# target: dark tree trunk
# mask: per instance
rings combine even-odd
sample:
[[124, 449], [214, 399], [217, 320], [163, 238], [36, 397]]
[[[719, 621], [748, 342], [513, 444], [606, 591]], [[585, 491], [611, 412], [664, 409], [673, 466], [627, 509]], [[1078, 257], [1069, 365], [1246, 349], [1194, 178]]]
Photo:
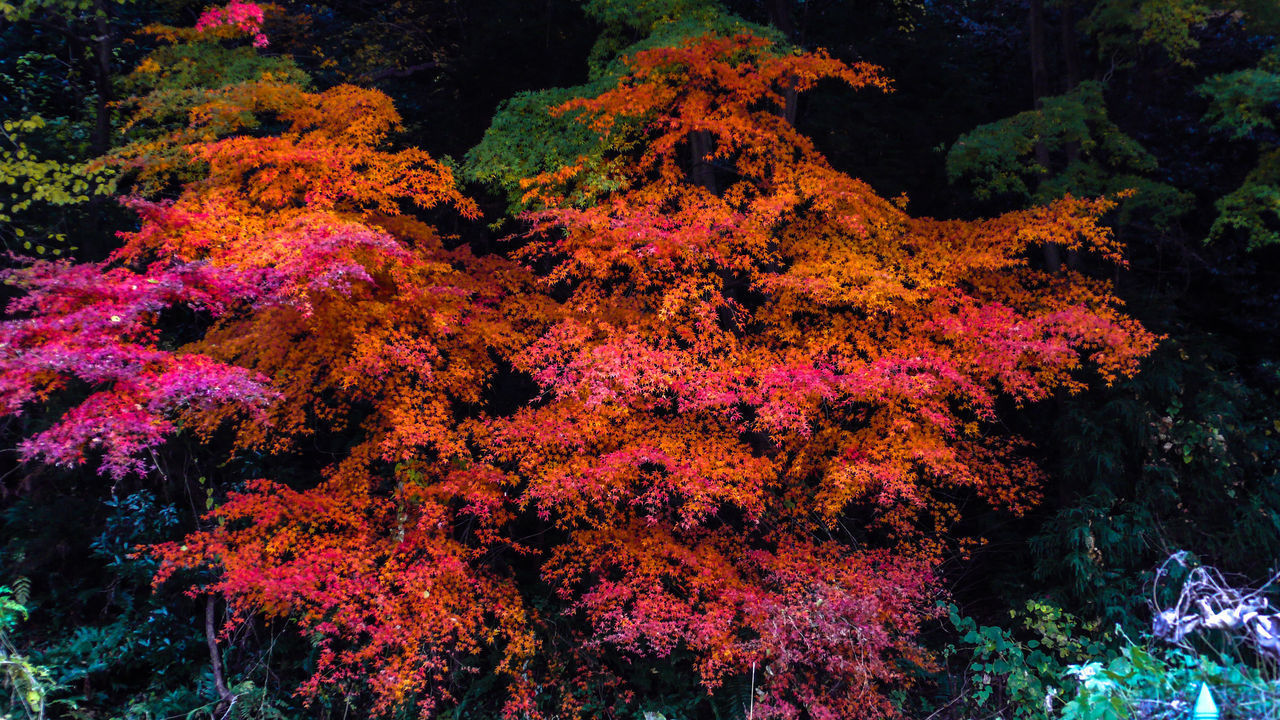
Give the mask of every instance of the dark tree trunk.
[[713, 151], [712, 137], [709, 131], [697, 131], [690, 133], [689, 139], [691, 158], [691, 167], [690, 174], [693, 182], [703, 187], [713, 194], [717, 193], [716, 183], [713, 165], [709, 162], [708, 157]]
[[[1046, 57], [1044, 0], [1030, 0], [1028, 30], [1032, 80], [1033, 103], [1036, 109], [1043, 108], [1043, 98], [1049, 94], [1049, 86]], [[1057, 244], [1047, 243], [1044, 247], [1044, 257], [1047, 270], [1056, 273], [1061, 269], [1061, 252]], [[1034, 150], [1036, 162], [1047, 171], [1050, 167], [1050, 157], [1048, 147], [1042, 142], [1037, 142]]]
[[[1076, 24], [1074, 8], [1070, 0], [1066, 0], [1062, 3], [1060, 26], [1063, 61], [1065, 71], [1064, 92], [1070, 92], [1076, 88], [1080, 82], [1080, 58], [1079, 45], [1076, 33]], [[1066, 162], [1069, 167], [1079, 160], [1081, 149], [1078, 142], [1067, 142], [1064, 148]], [[1070, 269], [1078, 269], [1080, 262], [1080, 253], [1075, 250], [1067, 250], [1066, 263]]]
[[1029, 44], [1032, 79], [1033, 102], [1037, 108], [1041, 107], [1043, 98], [1049, 94], [1049, 87], [1046, 56], [1046, 38], [1044, 0], [1029, 0]]
[[219, 713], [225, 713], [234, 698], [226, 683], [219, 649], [217, 644], [215, 614], [215, 596], [211, 594], [207, 597], [205, 609], [204, 627], [207, 645], [209, 650], [215, 689], [219, 698], [218, 709]]
[[103, 0], [94, 0], [94, 23], [92, 43], [94, 54], [94, 75], [97, 92], [95, 126], [92, 142], [92, 147], [94, 155], [103, 155], [111, 148], [111, 129], [110, 108], [113, 98], [111, 86], [112, 78], [112, 34], [107, 9]]
[[1075, 9], [1069, 0], [1063, 3], [1061, 13], [1061, 35], [1063, 58], [1065, 73], [1065, 91], [1069, 92], [1079, 84], [1081, 76], [1081, 60], [1079, 43], [1076, 33], [1076, 20]]
[[[794, 42], [798, 40], [796, 27], [790, 8], [790, 0], [769, 0], [768, 5], [770, 21], [789, 41]], [[798, 93], [793, 83], [788, 82], [783, 90], [784, 104], [782, 109], [784, 119], [790, 124], [794, 126], [796, 122], [798, 111]]]

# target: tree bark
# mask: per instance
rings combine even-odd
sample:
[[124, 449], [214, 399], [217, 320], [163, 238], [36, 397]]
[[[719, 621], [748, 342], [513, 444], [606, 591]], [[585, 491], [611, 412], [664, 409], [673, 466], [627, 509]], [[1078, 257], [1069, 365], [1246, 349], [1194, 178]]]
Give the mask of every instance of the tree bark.
[[1069, 92], [1079, 84], [1081, 75], [1081, 60], [1079, 43], [1076, 33], [1076, 20], [1075, 9], [1070, 0], [1065, 0], [1062, 5], [1061, 14], [1061, 35], [1063, 58], [1065, 70], [1065, 91]]
[[[1033, 106], [1038, 110], [1043, 108], [1043, 98], [1049, 94], [1045, 41], [1045, 23], [1044, 0], [1029, 0], [1029, 14], [1028, 29], [1032, 82]], [[1046, 268], [1054, 274], [1061, 269], [1061, 251], [1056, 243], [1047, 243], [1043, 249]], [[1047, 173], [1050, 167], [1050, 155], [1047, 146], [1042, 142], [1037, 142], [1034, 149], [1036, 161]]]
[[713, 194], [717, 192], [714, 168], [707, 158], [713, 152], [712, 137], [709, 131], [696, 131], [690, 133], [689, 140], [691, 159], [691, 167], [690, 174], [693, 182], [703, 187]]
[[[1076, 88], [1080, 81], [1080, 56], [1078, 40], [1075, 33], [1076, 25], [1074, 8], [1070, 0], [1064, 0], [1061, 7], [1060, 32], [1065, 73], [1064, 84], [1064, 92], [1070, 92]], [[1064, 149], [1067, 168], [1079, 160], [1081, 149], [1078, 142], [1066, 142]], [[1078, 269], [1080, 264], [1080, 253], [1076, 250], [1068, 250], [1066, 254], [1066, 266], [1073, 270]]]
[[112, 76], [111, 52], [112, 46], [111, 27], [104, 0], [94, 0], [94, 35], [92, 39], [94, 54], [94, 74], [96, 79], [97, 91], [95, 126], [92, 142], [93, 153], [99, 156], [105, 154], [111, 147], [111, 129], [110, 108], [113, 97], [111, 86]]
[[226, 684], [219, 648], [216, 637], [215, 608], [215, 595], [209, 594], [206, 601], [204, 627], [207, 645], [209, 650], [215, 689], [219, 698], [218, 708], [219, 714], [225, 712], [235, 697]]
[[1045, 19], [1044, 0], [1029, 0], [1029, 45], [1031, 66], [1033, 101], [1037, 109], [1041, 107], [1043, 98], [1049, 94], [1045, 40]]
[[[768, 10], [771, 23], [785, 36], [788, 41], [795, 42], [797, 38], [797, 30], [791, 13], [789, 4], [790, 0], [768, 0]], [[793, 82], [787, 81], [784, 86], [783, 92], [784, 102], [782, 110], [784, 119], [793, 127], [796, 123], [798, 112], [798, 93]]]

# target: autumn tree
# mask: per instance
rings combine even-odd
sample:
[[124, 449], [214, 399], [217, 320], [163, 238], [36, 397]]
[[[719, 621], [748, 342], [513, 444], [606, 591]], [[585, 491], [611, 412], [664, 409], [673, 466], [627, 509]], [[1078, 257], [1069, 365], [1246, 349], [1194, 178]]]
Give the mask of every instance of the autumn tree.
[[[526, 231], [502, 254], [480, 256], [413, 216], [431, 208], [476, 216], [447, 167], [420, 150], [387, 147], [400, 120], [386, 95], [346, 85], [316, 92], [267, 71], [212, 90], [151, 96], [139, 117], [185, 114], [187, 122], [120, 155], [185, 182], [173, 202], [131, 198], [141, 222], [106, 263], [37, 262], [7, 275], [23, 291], [0, 330], [0, 388], [9, 414], [55, 398], [72, 408], [22, 445], [24, 457], [73, 466], [94, 459], [109, 478], [154, 472], [154, 449], [179, 430], [234, 455], [285, 458], [322, 446], [334, 459], [317, 478], [244, 478], [194, 535], [156, 548], [163, 580], [186, 568], [213, 568], [216, 579], [192, 592], [222, 595], [234, 622], [258, 615], [290, 619], [317, 644], [316, 670], [303, 692], [363, 697], [378, 715], [409, 707], [428, 717], [481, 682], [500, 681], [488, 703], [508, 717], [585, 716], [636, 703], [634, 664], [680, 657], [708, 692], [744, 676], [757, 678], [744, 701], [761, 717], [880, 718], [898, 713], [888, 693], [930, 662], [915, 636], [933, 608], [938, 560], [960, 544], [953, 531], [964, 506], [977, 502], [1018, 513], [1036, 500], [1038, 471], [1000, 424], [1000, 409], [1083, 387], [1085, 365], [1107, 382], [1133, 372], [1155, 339], [1121, 311], [1107, 281], [1035, 269], [1027, 254], [1050, 242], [1122, 263], [1119, 246], [1098, 219], [1114, 201], [1072, 198], [978, 222], [921, 219], [830, 164], [787, 118], [788, 95], [831, 79], [858, 88], [890, 88], [879, 68], [791, 50], [755, 33], [710, 32], [630, 54], [609, 86], [549, 110], [583, 123], [596, 154], [523, 178]], [[263, 44], [261, 7], [239, 2], [209, 11], [193, 30], [168, 32], [172, 41]], [[170, 318], [181, 308], [200, 320], [177, 337]], [[592, 193], [579, 192], [582, 173], [593, 173]]]
[[[447, 539], [414, 492], [411, 483], [393, 498], [371, 495], [382, 483], [371, 472], [411, 460], [418, 451], [452, 459], [463, 444], [453, 430], [455, 404], [476, 403], [496, 362], [490, 351], [519, 342], [503, 316], [522, 274], [500, 260], [481, 260], [451, 248], [430, 228], [404, 216], [403, 209], [448, 204], [465, 216], [475, 207], [455, 191], [449, 170], [415, 148], [392, 153], [379, 147], [400, 121], [386, 96], [346, 85], [312, 94], [283, 74], [253, 69], [243, 79], [214, 90], [163, 85], [138, 103], [140, 120], [186, 114], [187, 127], [143, 137], [118, 155], [140, 161], [141, 180], [191, 179], [175, 202], [132, 199], [142, 226], [103, 264], [38, 263], [10, 273], [9, 281], [28, 292], [12, 309], [27, 316], [4, 326], [6, 408], [87, 385], [92, 392], [61, 420], [23, 445], [26, 454], [69, 466], [99, 455], [104, 474], [117, 478], [153, 469], [150, 450], [179, 425], [198, 435], [231, 423], [237, 449], [279, 453], [317, 432], [362, 436], [298, 509], [327, 496], [348, 519], [331, 541], [275, 546], [284, 554], [238, 564], [231, 551], [216, 556], [229, 584], [217, 587], [242, 610], [302, 616], [302, 626], [340, 638], [371, 635], [358, 651], [326, 653], [317, 678], [340, 683], [362, 657], [386, 663], [368, 676], [379, 707], [388, 707], [431, 681], [441, 668], [419, 662], [434, 642], [441, 655], [496, 636], [489, 620], [509, 627], [522, 610], [506, 583], [468, 572], [466, 549]], [[169, 33], [177, 41], [239, 36], [261, 46], [261, 7], [235, 2], [206, 14], [193, 32]], [[165, 333], [163, 314], [184, 307], [206, 319], [197, 340], [176, 345]], [[421, 527], [423, 549], [406, 544], [401, 502], [414, 504], [412, 525]], [[259, 521], [255, 533], [307, 532], [301, 517], [286, 527]], [[262, 510], [284, 490], [259, 483], [252, 497]], [[163, 66], [153, 61], [142, 74], [198, 73], [181, 62]], [[250, 135], [262, 115], [286, 128], [278, 134]], [[430, 584], [436, 578], [460, 593], [413, 591], [405, 583]], [[334, 580], [348, 588], [307, 586], [306, 577]], [[243, 572], [264, 573], [252, 598]], [[315, 576], [315, 563], [356, 562]], [[247, 501], [227, 506], [230, 514], [251, 512]], [[402, 606], [370, 608], [380, 595]], [[431, 606], [444, 624], [422, 622]], [[366, 628], [369, 614], [386, 622], [381, 628]], [[526, 644], [521, 635], [510, 640], [515, 652]], [[331, 613], [339, 607], [350, 613], [345, 621]]]

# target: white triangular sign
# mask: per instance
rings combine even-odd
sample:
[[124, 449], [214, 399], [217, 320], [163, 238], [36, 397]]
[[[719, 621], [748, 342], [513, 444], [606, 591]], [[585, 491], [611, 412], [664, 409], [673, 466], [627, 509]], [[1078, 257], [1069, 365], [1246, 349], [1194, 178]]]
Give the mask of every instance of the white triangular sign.
[[1192, 720], [1218, 720], [1219, 716], [1219, 710], [1213, 697], [1206, 683], [1202, 683], [1193, 711], [1192, 716]]

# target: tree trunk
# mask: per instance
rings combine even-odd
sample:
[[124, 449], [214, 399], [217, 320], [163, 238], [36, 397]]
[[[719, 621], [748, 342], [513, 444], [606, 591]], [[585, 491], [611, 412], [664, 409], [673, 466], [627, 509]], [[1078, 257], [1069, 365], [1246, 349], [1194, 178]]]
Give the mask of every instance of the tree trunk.
[[[1074, 8], [1070, 0], [1062, 2], [1060, 26], [1062, 51], [1065, 71], [1065, 92], [1070, 92], [1076, 88], [1080, 81], [1080, 57], [1078, 40], [1075, 33], [1076, 25]], [[1066, 164], [1068, 168], [1079, 160], [1081, 148], [1078, 142], [1067, 142], [1064, 148]], [[1080, 253], [1076, 250], [1068, 250], [1066, 254], [1067, 267], [1074, 270], [1080, 267]]]
[[697, 131], [690, 133], [689, 139], [691, 158], [691, 167], [690, 174], [693, 182], [703, 187], [713, 194], [717, 193], [714, 168], [707, 158], [713, 152], [712, 137], [709, 131]]
[[[1032, 80], [1033, 105], [1038, 110], [1043, 108], [1043, 99], [1049, 92], [1045, 43], [1045, 23], [1044, 0], [1030, 0], [1028, 30]], [[1046, 266], [1049, 271], [1055, 273], [1061, 269], [1061, 251], [1056, 243], [1047, 243], [1044, 247], [1044, 257]], [[1036, 161], [1047, 173], [1050, 167], [1050, 157], [1048, 147], [1042, 142], [1037, 142], [1034, 150]]]
[[209, 594], [206, 601], [204, 627], [207, 645], [209, 650], [215, 689], [219, 698], [218, 710], [220, 714], [225, 713], [234, 698], [226, 683], [224, 675], [220, 652], [217, 644], [215, 616], [215, 595]]
[[1043, 98], [1049, 94], [1045, 41], [1045, 21], [1044, 0], [1029, 0], [1029, 44], [1032, 78], [1033, 101], [1037, 109], [1041, 107]]
[[1070, 0], [1065, 0], [1062, 5], [1061, 14], [1061, 35], [1063, 58], [1065, 70], [1065, 89], [1068, 93], [1079, 84], [1081, 75], [1081, 63], [1079, 42], [1076, 33], [1076, 20], [1075, 9]]
[[[789, 6], [790, 0], [768, 0], [768, 10], [771, 23], [785, 36], [788, 41], [796, 42], [797, 38], [796, 28]], [[785, 81], [783, 90], [784, 102], [782, 110], [784, 119], [791, 125], [795, 125], [798, 112], [798, 93], [793, 82]]]
[[111, 61], [112, 41], [109, 17], [103, 0], [94, 0], [94, 35], [92, 39], [94, 55], [94, 75], [96, 80], [97, 92], [95, 126], [92, 142], [93, 153], [99, 156], [105, 154], [111, 147], [111, 132], [110, 107], [113, 97], [111, 86], [112, 78], [112, 68]]

